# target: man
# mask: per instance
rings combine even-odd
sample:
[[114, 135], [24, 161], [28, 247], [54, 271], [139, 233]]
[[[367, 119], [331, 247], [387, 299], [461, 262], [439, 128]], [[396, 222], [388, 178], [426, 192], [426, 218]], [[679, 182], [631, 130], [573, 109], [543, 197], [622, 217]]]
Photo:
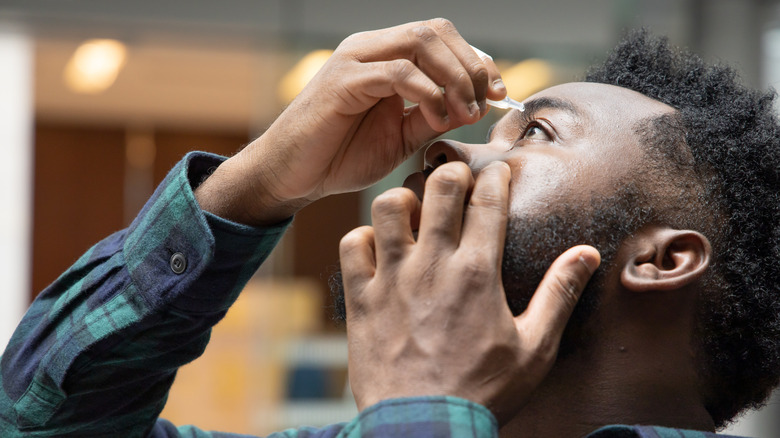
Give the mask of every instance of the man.
[[[583, 242], [598, 247], [604, 260], [570, 322], [556, 363], [529, 398], [516, 401], [524, 406], [500, 431], [507, 436], [583, 436], [604, 423], [651, 424], [706, 431], [721, 427], [744, 408], [759, 405], [777, 383], [778, 375], [778, 222], [778, 124], [771, 107], [772, 95], [750, 91], [734, 83], [734, 73], [724, 67], [708, 67], [692, 55], [675, 55], [664, 43], [639, 32], [621, 44], [606, 63], [588, 76], [593, 83], [567, 84], [547, 89], [526, 100], [526, 111], [510, 113], [494, 126], [485, 145], [467, 145], [446, 141], [435, 142], [426, 152], [426, 163], [433, 168], [459, 162], [469, 166], [449, 167], [451, 187], [427, 183], [421, 221], [426, 219], [426, 202], [446, 196], [465, 197], [471, 173], [487, 172], [486, 164], [500, 159], [511, 167], [509, 225], [503, 267], [503, 284], [514, 312], [525, 310], [535, 285], [557, 253]], [[347, 317], [362, 300], [365, 279], [377, 280], [383, 252], [406, 248], [399, 266], [396, 281], [409, 277], [404, 269], [414, 264], [426, 230], [422, 226], [416, 243], [408, 225], [398, 230], [397, 221], [375, 222], [373, 229], [354, 230], [341, 254], [345, 283], [354, 298], [346, 300]], [[451, 277], [452, 268], [432, 258], [425, 274], [434, 289], [454, 290], [468, 275]], [[401, 216], [417, 217], [420, 207], [409, 192], [396, 191]], [[455, 342], [469, 333], [452, 329], [446, 333]], [[356, 339], [367, 346], [371, 341], [355, 334], [350, 345], [354, 356]], [[452, 314], [457, 306], [484, 305], [467, 301], [446, 307]], [[458, 221], [444, 225], [457, 236]], [[379, 243], [400, 234], [393, 243]]]
[[[285, 436], [495, 435], [499, 424], [507, 436], [583, 436], [605, 425], [623, 423], [712, 430], [745, 407], [760, 402], [777, 381], [778, 305], [775, 298], [777, 181], [776, 123], [769, 98], [740, 88], [727, 70], [706, 68], [695, 58], [674, 59], [665, 46], [639, 35], [629, 39], [591, 79], [614, 84], [565, 84], [530, 97], [524, 113], [511, 112], [493, 128], [486, 146], [438, 142], [428, 149], [425, 193], [396, 188], [380, 196], [372, 207], [373, 227], [358, 228], [343, 239], [341, 249], [350, 354], [350, 380], [361, 415], [349, 424], [287, 432]], [[505, 92], [493, 63], [477, 58], [448, 21], [434, 20], [354, 35], [346, 40], [314, 80], [262, 137], [227, 162], [201, 155], [190, 156], [174, 170], [132, 226], [98, 244], [34, 303], [2, 358], [1, 430], [5, 435], [56, 436], [206, 436], [204, 432], [156, 420], [177, 367], [201, 354], [209, 333], [297, 209], [327, 194], [356, 189], [378, 179], [429, 139], [448, 129], [478, 120], [486, 112], [484, 98], [500, 99]], [[663, 428], [616, 426], [601, 429], [592, 436], [657, 436]], [[597, 252], [595, 246], [605, 259], [557, 348], [579, 294], [601, 260]], [[420, 104], [405, 110], [403, 98]]]

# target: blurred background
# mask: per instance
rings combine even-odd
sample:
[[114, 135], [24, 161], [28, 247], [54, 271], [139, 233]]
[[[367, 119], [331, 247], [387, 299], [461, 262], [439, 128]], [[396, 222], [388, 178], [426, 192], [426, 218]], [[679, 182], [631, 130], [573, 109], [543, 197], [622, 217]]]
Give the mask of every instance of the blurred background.
[[[0, 300], [0, 342], [4, 345], [31, 299], [97, 240], [127, 225], [166, 173], [188, 150], [204, 150], [230, 156], [261, 133], [348, 34], [439, 16], [452, 20], [466, 40], [495, 57], [512, 97], [522, 99], [541, 88], [582, 78], [586, 66], [603, 58], [625, 29], [644, 25], [711, 60], [721, 60], [737, 66], [747, 84], [763, 88], [780, 83], [780, 0], [550, 0], [542, 1], [310, 0], [179, 0], [91, 1], [83, 0], [0, 0], [0, 141], [5, 165], [0, 175], [0, 274], [7, 284]], [[282, 428], [349, 420], [355, 413], [346, 378], [346, 347], [344, 329], [329, 320], [331, 302], [325, 285], [336, 264], [338, 239], [353, 227], [367, 223], [368, 206], [377, 193], [401, 183], [405, 175], [421, 166], [417, 156], [381, 183], [362, 192], [324, 199], [299, 214], [285, 238], [214, 333], [204, 357], [180, 371], [163, 416], [179, 424], [195, 424], [202, 428], [263, 435]], [[749, 414], [729, 431], [763, 438], [780, 436], [780, 408], [772, 401], [762, 412]], [[479, 142], [502, 111], [493, 110], [484, 121], [448, 134], [451, 138]]]

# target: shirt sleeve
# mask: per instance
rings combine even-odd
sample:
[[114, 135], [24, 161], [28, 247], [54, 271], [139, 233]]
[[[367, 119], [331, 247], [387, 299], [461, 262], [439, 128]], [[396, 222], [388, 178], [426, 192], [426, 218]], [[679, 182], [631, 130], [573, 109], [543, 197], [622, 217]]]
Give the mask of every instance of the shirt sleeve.
[[0, 436], [146, 436], [163, 407], [177, 368], [201, 355], [208, 341], [211, 327], [223, 317], [246, 283], [278, 241], [290, 221], [266, 228], [254, 228], [233, 223], [203, 212], [194, 197], [193, 190], [224, 158], [202, 153], [191, 153], [175, 166], [130, 226], [96, 244], [34, 301], [12, 337], [0, 361]]
[[[200, 210], [192, 190], [224, 159], [210, 154], [191, 153], [172, 170], [131, 225], [96, 244], [32, 303], [0, 359], [0, 437], [101, 437], [210, 438], [245, 437], [237, 434], [204, 431], [193, 426], [177, 426], [159, 418], [178, 367], [200, 357], [208, 343], [211, 327], [221, 319], [249, 279], [277, 243], [290, 221], [266, 228], [255, 228], [233, 223]], [[418, 436], [449, 437], [497, 437], [497, 423], [491, 413], [480, 405], [455, 397], [419, 397], [384, 401], [366, 409], [351, 422], [319, 428], [299, 428], [272, 434], [273, 438], [377, 437]]]
[[[319, 428], [306, 427], [288, 430], [272, 434], [267, 438], [357, 438], [361, 437], [384, 438], [412, 437], [459, 438], [492, 438], [498, 436], [498, 423], [487, 408], [467, 400], [455, 397], [443, 396], [427, 396], [385, 400], [367, 408], [349, 423], [342, 423]], [[207, 432], [192, 426], [176, 427], [164, 420], [160, 420], [152, 432], [151, 437], [159, 438], [245, 438], [249, 436], [218, 432]]]
[[585, 438], [741, 438], [736, 436], [717, 434], [713, 432], [672, 428], [649, 425], [610, 425], [601, 428], [587, 435]]

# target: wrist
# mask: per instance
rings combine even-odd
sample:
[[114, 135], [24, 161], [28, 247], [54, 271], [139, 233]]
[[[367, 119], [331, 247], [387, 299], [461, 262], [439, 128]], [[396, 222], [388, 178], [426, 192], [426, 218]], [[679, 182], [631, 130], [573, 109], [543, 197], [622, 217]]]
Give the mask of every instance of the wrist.
[[224, 162], [207, 178], [195, 189], [195, 198], [202, 209], [222, 218], [238, 223], [251, 226], [268, 226], [277, 224], [291, 217], [311, 202], [304, 199], [280, 199], [272, 194], [256, 175], [247, 172], [238, 154]]

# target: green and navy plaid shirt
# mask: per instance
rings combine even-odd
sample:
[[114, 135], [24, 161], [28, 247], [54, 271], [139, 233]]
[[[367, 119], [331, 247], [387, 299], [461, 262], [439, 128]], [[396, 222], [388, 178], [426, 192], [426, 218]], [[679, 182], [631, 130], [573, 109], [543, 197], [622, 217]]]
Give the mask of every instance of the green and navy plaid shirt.
[[[0, 361], [0, 437], [209, 437], [239, 437], [234, 434], [203, 431], [192, 426], [176, 427], [166, 420], [158, 419], [178, 367], [200, 356], [208, 343], [211, 327], [223, 317], [244, 286], [275, 245], [290, 222], [267, 228], [253, 228], [232, 223], [200, 210], [192, 190], [224, 158], [202, 153], [191, 153], [171, 171], [130, 227], [114, 234], [95, 245], [36, 299], [19, 325]], [[418, 397], [384, 401], [363, 411], [355, 420], [318, 429], [304, 428], [276, 433], [274, 437], [398, 437], [403, 436], [484, 437], [497, 436], [497, 422], [488, 409], [472, 402], [454, 397]], [[611, 426], [591, 434], [592, 438], [619, 437], [709, 437], [715, 434], [648, 427]]]

